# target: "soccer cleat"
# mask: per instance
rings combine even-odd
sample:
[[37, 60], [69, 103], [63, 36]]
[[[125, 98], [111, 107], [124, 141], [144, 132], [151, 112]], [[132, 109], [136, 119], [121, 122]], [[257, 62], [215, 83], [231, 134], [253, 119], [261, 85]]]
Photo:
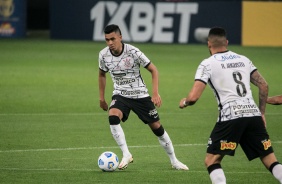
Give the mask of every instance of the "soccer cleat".
[[179, 161], [174, 162], [176, 163], [172, 163], [172, 168], [176, 169], [177, 170], [189, 170], [189, 168], [184, 164]]
[[133, 163], [133, 157], [131, 156], [127, 157], [123, 157], [118, 167], [119, 170], [123, 170], [127, 168], [129, 163]]

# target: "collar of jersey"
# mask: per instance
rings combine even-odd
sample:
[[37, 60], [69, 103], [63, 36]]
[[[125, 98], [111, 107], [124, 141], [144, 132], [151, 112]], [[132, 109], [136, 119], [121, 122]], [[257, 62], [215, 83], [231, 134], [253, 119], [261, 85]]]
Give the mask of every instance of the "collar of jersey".
[[116, 55], [113, 53], [112, 52], [110, 49], [111, 54], [115, 57], [118, 57], [123, 53], [124, 49], [124, 43], [122, 43], [122, 50], [120, 54], [118, 55]]
[[216, 54], [225, 53], [230, 51], [228, 50], [224, 51], [215, 53]]

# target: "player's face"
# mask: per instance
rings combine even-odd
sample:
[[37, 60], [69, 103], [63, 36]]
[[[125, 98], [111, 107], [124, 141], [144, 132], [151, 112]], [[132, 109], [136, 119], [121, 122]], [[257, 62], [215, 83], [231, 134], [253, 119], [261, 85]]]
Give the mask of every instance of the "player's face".
[[122, 50], [122, 37], [119, 33], [111, 32], [113, 33], [105, 34], [105, 40], [108, 46], [113, 53], [119, 55]]

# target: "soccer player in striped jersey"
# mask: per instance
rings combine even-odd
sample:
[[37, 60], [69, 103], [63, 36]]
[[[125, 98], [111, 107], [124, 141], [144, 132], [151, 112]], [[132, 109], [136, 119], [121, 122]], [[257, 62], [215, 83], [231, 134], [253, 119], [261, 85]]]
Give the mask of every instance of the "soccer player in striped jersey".
[[[253, 64], [247, 57], [238, 54], [227, 49], [228, 43], [226, 32], [223, 28], [217, 27], [210, 29], [208, 37], [208, 46], [211, 56], [201, 62], [196, 72], [194, 85], [186, 98], [181, 99], [179, 106], [182, 109], [188, 106], [195, 104], [203, 92], [207, 83], [212, 88], [218, 104], [219, 116], [216, 124], [212, 131], [208, 142], [208, 146], [205, 161], [206, 166], [213, 184], [226, 184], [226, 178], [221, 166], [221, 162], [225, 155], [234, 156], [236, 148], [240, 144], [248, 159], [252, 160], [259, 157], [264, 165], [281, 184], [282, 182], [282, 166], [277, 160], [273, 150], [269, 136], [266, 130], [265, 110], [268, 93], [268, 84]], [[258, 87], [259, 91], [259, 105], [257, 106], [253, 98], [250, 83]]]
[[[121, 149], [123, 154], [123, 157], [118, 167], [121, 170], [127, 168], [129, 163], [133, 162], [133, 158], [128, 148], [126, 141], [124, 132], [120, 124], [120, 120], [124, 122], [127, 120], [131, 110], [146, 124], [148, 124], [151, 129], [156, 136], [169, 157], [172, 167], [178, 170], [188, 170], [188, 167], [182, 163], [176, 158], [172, 141], [160, 122], [159, 115], [155, 106], [160, 107], [162, 102], [158, 89], [158, 71], [155, 65], [137, 48], [129, 44], [123, 43], [121, 31], [117, 25], [112, 24], [105, 27], [104, 32], [107, 46], [99, 52], [99, 82], [100, 102], [100, 106], [104, 111], [108, 111], [108, 105], [105, 99], [106, 75], [107, 71], [109, 73], [114, 84], [114, 88], [108, 114], [109, 118], [110, 129], [113, 137]], [[151, 97], [140, 72], [140, 66], [144, 67], [151, 73], [152, 77], [153, 92]]]

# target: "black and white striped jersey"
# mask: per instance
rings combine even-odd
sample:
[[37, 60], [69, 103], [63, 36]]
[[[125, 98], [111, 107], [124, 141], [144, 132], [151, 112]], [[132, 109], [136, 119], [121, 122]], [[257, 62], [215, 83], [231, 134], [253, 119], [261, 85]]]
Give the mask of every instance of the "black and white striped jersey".
[[129, 44], [123, 43], [123, 48], [122, 53], [118, 56], [113, 55], [110, 50], [109, 47], [105, 47], [104, 49], [100, 51], [99, 56], [99, 67], [102, 71], [110, 73], [112, 80], [114, 84], [114, 88], [113, 95], [120, 95], [129, 98], [143, 98], [149, 96], [147, 87], [146, 87], [145, 83], [142, 78], [140, 71], [140, 66], [146, 67], [150, 64], [150, 60], [146, 57], [144, 53], [137, 48]]
[[250, 60], [246, 57], [242, 55], [237, 54], [231, 51], [225, 51], [227, 52], [217, 53], [206, 59], [202, 61], [198, 68], [195, 76], [195, 80], [198, 80], [210, 85], [214, 92], [215, 97], [216, 97], [220, 113], [218, 121], [225, 121], [238, 118], [239, 117], [243, 117], [260, 116], [261, 114], [253, 98], [250, 83], [250, 77], [253, 72], [257, 70], [257, 69]]

